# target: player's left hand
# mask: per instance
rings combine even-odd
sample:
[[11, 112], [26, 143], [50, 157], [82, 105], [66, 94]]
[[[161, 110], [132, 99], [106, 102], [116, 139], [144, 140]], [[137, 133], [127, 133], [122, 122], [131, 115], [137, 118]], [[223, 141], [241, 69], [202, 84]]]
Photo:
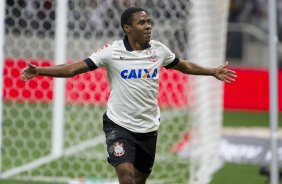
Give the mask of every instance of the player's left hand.
[[231, 70], [226, 68], [228, 64], [228, 62], [225, 62], [225, 64], [218, 67], [216, 69], [214, 77], [217, 78], [217, 79], [227, 83], [231, 83], [236, 81], [237, 76], [235, 71]]

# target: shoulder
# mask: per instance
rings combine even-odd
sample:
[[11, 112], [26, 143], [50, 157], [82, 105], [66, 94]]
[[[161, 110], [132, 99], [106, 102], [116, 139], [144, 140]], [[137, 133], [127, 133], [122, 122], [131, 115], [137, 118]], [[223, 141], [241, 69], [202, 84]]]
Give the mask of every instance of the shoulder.
[[160, 48], [166, 48], [168, 47], [161, 42], [156, 40], [152, 40], [148, 43], [150, 43], [151, 47]]
[[123, 40], [115, 40], [117, 41], [113, 41], [112, 44], [112, 48], [124, 48], [124, 45]]
[[92, 54], [100, 54], [109, 53], [107, 54], [111, 53], [114, 48], [116, 44], [116, 41], [114, 41], [110, 43], [105, 43], [104, 45], [93, 52]]
[[105, 45], [95, 51], [98, 52], [99, 52], [103, 50], [107, 50], [112, 49], [113, 44], [111, 43], [112, 44], [109, 43], [105, 43], [107, 44], [103, 44]]

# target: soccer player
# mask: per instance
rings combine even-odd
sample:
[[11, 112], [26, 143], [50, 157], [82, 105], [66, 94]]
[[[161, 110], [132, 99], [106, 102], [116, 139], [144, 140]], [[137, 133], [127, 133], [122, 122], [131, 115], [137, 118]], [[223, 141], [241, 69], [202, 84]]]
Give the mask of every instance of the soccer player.
[[121, 26], [125, 34], [123, 40], [117, 40], [105, 46], [82, 61], [69, 64], [58, 65], [49, 67], [37, 67], [29, 63], [27, 67], [22, 70], [22, 79], [27, 80], [31, 79], [38, 75], [44, 76], [63, 77], [70, 77], [102, 67], [106, 67], [111, 90], [106, 112], [103, 116], [103, 129], [105, 133], [108, 155], [108, 162], [115, 168], [118, 179], [121, 184], [144, 184], [151, 172], [155, 157], [157, 137], [157, 132], [160, 122], [160, 110], [157, 103], [159, 73], [162, 66], [167, 69], [172, 68], [185, 74], [213, 76], [219, 80], [229, 83], [233, 82], [237, 76], [235, 72], [226, 68], [227, 64], [212, 68], [203, 67], [191, 62], [178, 58], [171, 50], [161, 43], [151, 39], [152, 26], [150, 17], [146, 10], [135, 7], [130, 7], [123, 12], [121, 16]]

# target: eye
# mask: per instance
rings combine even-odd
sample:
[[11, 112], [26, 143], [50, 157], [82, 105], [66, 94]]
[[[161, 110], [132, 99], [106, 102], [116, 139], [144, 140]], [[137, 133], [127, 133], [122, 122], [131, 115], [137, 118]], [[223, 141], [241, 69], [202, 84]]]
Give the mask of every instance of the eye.
[[151, 25], [152, 24], [151, 19], [146, 19], [148, 20], [139, 20], [137, 23], [137, 24], [142, 25], [146, 24]]
[[140, 19], [139, 24], [144, 25], [145, 24], [145, 20], [141, 20]]

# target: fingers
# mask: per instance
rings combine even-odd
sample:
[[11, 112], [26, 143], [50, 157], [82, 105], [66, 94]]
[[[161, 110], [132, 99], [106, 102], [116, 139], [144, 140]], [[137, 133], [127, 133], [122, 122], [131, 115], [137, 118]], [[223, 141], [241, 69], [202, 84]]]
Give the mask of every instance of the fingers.
[[229, 84], [236, 81], [235, 80], [234, 78], [226, 77], [222, 80], [222, 81]]
[[227, 69], [224, 69], [224, 71], [221, 75], [221, 80], [227, 83], [230, 83], [235, 82], [237, 77], [238, 77], [235, 71]]
[[224, 79], [223, 82], [230, 84], [232, 82], [226, 79]]
[[222, 66], [221, 64], [220, 68], [226, 68], [228, 64], [228, 61], [226, 61]]
[[26, 68], [22, 70], [22, 74], [21, 77], [23, 81], [27, 81], [29, 79], [27, 71], [28, 68]]
[[25, 69], [22, 73], [22, 76], [21, 77], [23, 81], [26, 81], [31, 79], [36, 76], [35, 74], [31, 73], [26, 70]]
[[27, 79], [26, 72], [27, 68], [23, 68], [25, 69], [22, 69], [21, 74], [21, 79], [24, 81], [28, 80]]
[[36, 66], [31, 64], [29, 61], [27, 64], [29, 68], [34, 69], [36, 68]]
[[27, 80], [31, 79], [36, 76], [36, 66], [31, 64], [32, 63], [27, 63], [27, 67], [23, 69], [22, 70], [21, 78], [23, 81], [27, 81]]
[[232, 77], [237, 78], [237, 76], [236, 71], [231, 70], [227, 69], [226, 68], [227, 72], [226, 70], [227, 75], [232, 76]]
[[236, 81], [236, 79], [228, 76], [225, 78], [227, 81], [234, 82]]
[[228, 73], [230, 74], [225, 75], [222, 80], [223, 81], [227, 83], [231, 83], [236, 81], [237, 75], [232, 73]]
[[236, 78], [239, 77], [235, 74], [230, 74], [228, 75], [234, 78]]
[[21, 77], [23, 81], [27, 81], [33, 78], [34, 76], [35, 78], [35, 75], [27, 73], [22, 73], [22, 76]]

